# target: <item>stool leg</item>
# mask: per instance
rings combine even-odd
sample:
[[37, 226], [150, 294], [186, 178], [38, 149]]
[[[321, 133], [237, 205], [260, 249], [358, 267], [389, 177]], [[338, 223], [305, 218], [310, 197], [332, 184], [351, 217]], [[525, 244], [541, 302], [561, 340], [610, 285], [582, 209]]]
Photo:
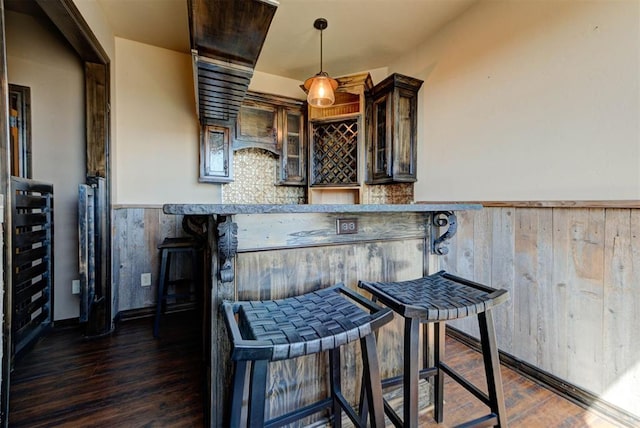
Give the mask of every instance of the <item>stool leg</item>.
[[231, 402], [231, 410], [230, 427], [239, 427], [242, 413], [242, 404], [244, 392], [244, 386], [248, 365], [248, 361], [235, 361], [233, 387]]
[[368, 401], [368, 407], [371, 412], [371, 419], [370, 424], [372, 428], [384, 428], [385, 424], [384, 415], [384, 411], [381, 380], [378, 360], [377, 355], [375, 335], [369, 334], [360, 340], [362, 350], [364, 378], [364, 383], [363, 387], [366, 388], [365, 394]]
[[191, 276], [191, 287], [193, 287], [193, 290], [189, 289], [189, 293], [193, 295], [195, 299], [196, 315], [196, 319], [200, 320], [201, 318], [202, 310], [201, 306], [203, 298], [200, 294], [203, 288], [201, 282], [199, 264], [200, 266], [199, 255], [199, 251], [193, 247], [190, 252], [191, 260], [191, 267], [192, 271]]
[[164, 299], [164, 295], [166, 294], [166, 285], [168, 278], [168, 252], [165, 250], [161, 250], [161, 263], [160, 272], [158, 280], [157, 298], [156, 309], [156, 313], [154, 323], [154, 337], [158, 338], [159, 336], [160, 316], [161, 318], [162, 307]]
[[438, 322], [434, 324], [434, 365], [437, 369], [434, 379], [434, 418], [437, 423], [442, 423], [444, 419], [444, 374], [440, 368], [440, 362], [444, 360], [445, 348], [445, 322]]
[[413, 428], [418, 426], [418, 392], [419, 370], [418, 365], [419, 331], [420, 323], [418, 319], [414, 318], [405, 318], [404, 335], [404, 363], [403, 386], [403, 393], [404, 401], [403, 405], [404, 427], [409, 427]]
[[255, 427], [264, 427], [265, 411], [266, 388], [268, 369], [268, 360], [258, 360], [252, 362], [250, 378], [250, 385], [248, 409], [248, 426], [252, 428]]
[[341, 391], [340, 354], [339, 348], [337, 348], [329, 351], [330, 367], [331, 387], [333, 402], [333, 427], [338, 428], [342, 427], [342, 408], [338, 399], [338, 395]]
[[497, 415], [498, 427], [507, 427], [507, 417], [502, 384], [497, 341], [495, 333], [492, 312], [489, 310], [478, 314], [478, 318], [483, 356], [489, 396], [491, 411]]

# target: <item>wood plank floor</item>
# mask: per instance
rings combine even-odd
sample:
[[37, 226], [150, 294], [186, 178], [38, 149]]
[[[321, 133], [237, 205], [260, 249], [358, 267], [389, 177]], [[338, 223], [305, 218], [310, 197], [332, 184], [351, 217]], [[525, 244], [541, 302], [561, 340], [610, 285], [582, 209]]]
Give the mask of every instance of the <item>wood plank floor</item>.
[[17, 364], [11, 376], [9, 425], [13, 427], [170, 427], [198, 427], [203, 425], [202, 361], [198, 323], [191, 311], [166, 315], [161, 330], [162, 339], [154, 339], [152, 332], [152, 319], [148, 318], [121, 322], [114, 334], [100, 339], [85, 340], [77, 329], [56, 330], [36, 344], [33, 350]]
[[[509, 427], [544, 428], [556, 427], [569, 428], [599, 427], [598, 428], [623, 426], [593, 411], [582, 408], [510, 369], [502, 366], [501, 370]], [[486, 414], [489, 409], [447, 376], [445, 382], [445, 423], [439, 425], [434, 422], [431, 409], [423, 410], [420, 415], [420, 427], [450, 427]], [[448, 363], [483, 390], [486, 390], [481, 354], [461, 343], [448, 337], [445, 352]]]
[[[65, 329], [53, 332], [42, 340], [16, 366], [12, 376], [9, 423], [10, 427], [203, 427], [203, 374], [197, 321], [183, 314], [170, 314], [173, 318], [163, 324], [163, 339], [157, 340], [152, 337], [152, 322], [149, 318], [122, 322], [114, 334], [100, 339], [84, 340], [77, 329]], [[502, 372], [509, 423], [513, 427], [611, 427], [622, 426], [596, 413], [582, 408], [504, 367]], [[420, 427], [448, 427], [485, 413], [487, 409], [453, 381], [447, 379], [445, 386], [445, 424], [436, 425], [428, 408], [420, 413]], [[477, 352], [452, 339], [447, 340], [448, 363], [483, 386], [482, 360]]]

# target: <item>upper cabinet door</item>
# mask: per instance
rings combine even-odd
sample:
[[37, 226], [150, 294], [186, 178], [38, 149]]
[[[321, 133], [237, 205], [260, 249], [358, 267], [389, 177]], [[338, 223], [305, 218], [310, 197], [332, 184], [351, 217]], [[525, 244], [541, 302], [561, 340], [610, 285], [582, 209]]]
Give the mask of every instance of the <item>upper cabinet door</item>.
[[395, 111], [393, 136], [394, 134], [394, 145], [391, 175], [395, 181], [416, 181], [417, 143], [417, 92], [409, 91], [402, 88], [394, 94], [397, 107]]
[[236, 122], [236, 133], [234, 143], [234, 148], [255, 147], [259, 147], [278, 154], [277, 139], [278, 141], [278, 127], [277, 123], [278, 109], [276, 105], [261, 104], [245, 101], [240, 110]]
[[200, 173], [199, 182], [222, 183], [233, 181], [232, 164], [229, 147], [230, 137], [229, 127], [214, 125], [203, 125], [201, 129], [200, 160]]
[[304, 115], [300, 109], [295, 109], [287, 108], [283, 110], [282, 120], [283, 118], [283, 133], [281, 163], [280, 169], [281, 171], [280, 176], [281, 184], [298, 185], [306, 185], [306, 161], [306, 147], [304, 135]]
[[423, 82], [417, 79], [395, 73], [387, 78], [374, 87], [368, 111], [368, 121], [372, 129], [367, 152], [369, 169], [367, 183], [374, 184], [409, 182], [416, 182], [417, 142], [417, 100], [418, 92]]
[[371, 150], [372, 173], [373, 179], [386, 179], [391, 176], [391, 143], [392, 139], [391, 135], [392, 125], [391, 121], [392, 119], [390, 98], [391, 94], [387, 93], [380, 96], [373, 101], [372, 114], [374, 117], [374, 123], [371, 137], [372, 141]]

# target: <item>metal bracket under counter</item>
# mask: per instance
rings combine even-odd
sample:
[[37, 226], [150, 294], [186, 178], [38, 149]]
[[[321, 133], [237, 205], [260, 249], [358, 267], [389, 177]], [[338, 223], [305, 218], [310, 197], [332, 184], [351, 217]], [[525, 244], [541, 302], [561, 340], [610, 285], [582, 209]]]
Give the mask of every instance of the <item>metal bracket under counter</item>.
[[238, 227], [237, 223], [233, 222], [230, 216], [219, 216], [217, 225], [218, 235], [218, 254], [221, 260], [221, 264], [219, 270], [219, 277], [222, 282], [232, 282], [234, 279], [234, 259], [236, 255], [238, 247], [238, 240], [237, 235]]
[[[431, 223], [431, 253], [438, 255], [446, 255], [449, 251], [448, 245], [450, 240], [457, 233], [457, 218], [453, 211], [440, 211], [432, 214]], [[438, 233], [442, 227], [447, 227], [447, 230], [438, 237]]]

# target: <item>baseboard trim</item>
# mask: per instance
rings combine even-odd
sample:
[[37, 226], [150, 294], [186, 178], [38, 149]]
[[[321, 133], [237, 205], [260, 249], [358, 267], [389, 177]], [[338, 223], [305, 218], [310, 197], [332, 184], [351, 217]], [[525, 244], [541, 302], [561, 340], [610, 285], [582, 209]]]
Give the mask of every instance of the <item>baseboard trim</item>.
[[[525, 377], [556, 393], [574, 403], [584, 408], [594, 410], [606, 417], [607, 417], [624, 426], [632, 427], [636, 427], [640, 426], [640, 418], [614, 405], [603, 400], [596, 395], [588, 391], [559, 378], [552, 374], [538, 368], [514, 356], [502, 351], [499, 351], [501, 363]], [[476, 338], [450, 326], [447, 326], [447, 335], [463, 343], [479, 352], [481, 348], [479, 342]]]
[[[155, 316], [156, 309], [154, 305], [153, 307], [146, 307], [119, 311], [114, 318], [115, 323], [142, 318], [150, 318]], [[184, 303], [166, 305], [168, 306], [164, 314], [166, 314], [196, 309], [196, 302], [186, 302]]]
[[76, 318], [71, 318], [59, 320], [54, 320], [53, 323], [53, 327], [57, 329], [64, 328], [75, 328], [79, 326], [80, 326], [79, 317], [74, 317]]

